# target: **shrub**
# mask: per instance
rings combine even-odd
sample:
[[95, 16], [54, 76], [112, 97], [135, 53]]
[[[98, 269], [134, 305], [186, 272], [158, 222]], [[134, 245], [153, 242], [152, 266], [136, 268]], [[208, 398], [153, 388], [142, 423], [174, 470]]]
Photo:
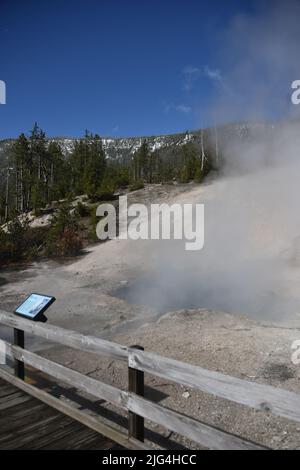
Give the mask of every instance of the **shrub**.
[[99, 191], [98, 193], [91, 198], [92, 202], [96, 202], [111, 201], [117, 199], [118, 196], [114, 195], [114, 193], [109, 191]]
[[145, 188], [144, 187], [144, 183], [143, 180], [138, 180], [134, 182], [130, 185], [129, 190], [131, 191], [135, 191], [141, 189]]
[[48, 256], [71, 256], [77, 254], [82, 248], [82, 242], [78, 234], [79, 228], [76, 214], [70, 214], [70, 211], [67, 205], [64, 205], [53, 218], [52, 224], [50, 228], [46, 242], [45, 251]]
[[71, 227], [66, 227], [63, 232], [57, 244], [58, 252], [61, 256], [73, 256], [77, 254], [81, 251], [82, 247], [82, 242], [77, 232]]
[[11, 261], [19, 261], [25, 259], [31, 259], [36, 257], [44, 242], [45, 233], [48, 229], [44, 227], [40, 228], [30, 228], [27, 221], [21, 222], [17, 217], [8, 224], [8, 231], [6, 232], [0, 229], [0, 263], [2, 264]]
[[180, 183], [188, 183], [189, 179], [188, 171], [186, 166], [185, 166], [181, 169], [180, 174], [180, 175], [179, 179]]
[[10, 258], [13, 260], [19, 260], [23, 258], [25, 254], [27, 246], [26, 239], [26, 232], [29, 230], [27, 220], [22, 223], [18, 218], [14, 218], [8, 225], [8, 234], [7, 232], [8, 241], [11, 247]]
[[76, 214], [77, 214], [81, 217], [86, 217], [90, 215], [91, 211], [89, 206], [79, 201], [77, 205], [75, 211], [76, 209]]
[[12, 248], [13, 248], [10, 240], [7, 233], [0, 229], [0, 264], [3, 264], [7, 262], [11, 259]]
[[201, 171], [200, 166], [196, 168], [194, 180], [196, 181], [194, 182], [201, 183], [203, 179], [203, 175]]
[[131, 184], [131, 179], [128, 168], [122, 168], [124, 169], [120, 169], [115, 179], [116, 183], [116, 187], [121, 189], [125, 189], [127, 187]]

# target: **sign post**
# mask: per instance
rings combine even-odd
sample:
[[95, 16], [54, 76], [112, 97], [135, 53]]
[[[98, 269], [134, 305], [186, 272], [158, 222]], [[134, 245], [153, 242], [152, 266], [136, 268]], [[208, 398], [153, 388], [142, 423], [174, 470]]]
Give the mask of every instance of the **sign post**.
[[[144, 397], [144, 372], [130, 367], [128, 367], [128, 390], [140, 396]], [[141, 441], [144, 442], [144, 418], [130, 411], [129, 410], [128, 417], [128, 426], [129, 436]], [[143, 351], [144, 350], [143, 346], [135, 345], [130, 347]]]
[[[47, 317], [43, 314], [56, 299], [52, 296], [45, 295], [41, 294], [32, 293], [15, 309], [14, 313], [18, 315], [33, 321], [47, 322]], [[24, 362], [15, 358], [14, 367], [15, 376], [22, 380], [26, 379], [25, 378], [25, 371]], [[14, 328], [14, 344], [19, 347], [24, 349], [25, 345], [24, 331], [16, 328]]]
[[[24, 339], [24, 331], [16, 328], [14, 328], [14, 344], [19, 347], [24, 348], [25, 344]], [[25, 377], [24, 364], [23, 362], [16, 359], [15, 358], [14, 367], [15, 376], [21, 379], [23, 381]]]

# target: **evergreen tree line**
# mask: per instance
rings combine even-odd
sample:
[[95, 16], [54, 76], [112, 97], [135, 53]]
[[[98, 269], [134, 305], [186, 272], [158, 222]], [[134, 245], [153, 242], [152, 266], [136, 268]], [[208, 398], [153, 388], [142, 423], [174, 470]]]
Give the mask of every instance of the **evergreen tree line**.
[[208, 144], [206, 149], [203, 148], [203, 155], [194, 143], [190, 142], [177, 148], [173, 148], [168, 151], [164, 150], [163, 157], [160, 151], [156, 150], [151, 152], [145, 140], [139, 150], [133, 155], [131, 166], [131, 174], [134, 181], [144, 181], [150, 183], [164, 183], [175, 181], [182, 183], [186, 183], [190, 181], [201, 182], [206, 175], [214, 168], [216, 168], [216, 158]]
[[27, 138], [23, 132], [15, 142], [11, 150], [8, 167], [4, 173], [4, 177], [0, 191], [0, 218], [2, 222], [13, 219], [16, 215], [33, 210], [37, 211], [53, 201], [72, 197], [82, 194], [87, 194], [90, 199], [99, 200], [105, 194], [114, 192], [118, 188], [128, 187], [133, 190], [143, 187], [144, 183], [161, 183], [175, 181], [186, 183], [192, 180], [200, 182], [215, 165], [216, 156], [208, 144], [201, 143], [201, 150], [192, 142], [163, 152], [157, 151], [151, 152], [146, 140], [130, 159], [106, 160], [100, 136], [86, 131], [84, 137], [76, 141], [72, 152], [66, 156], [58, 143], [47, 139], [44, 131], [36, 123]]
[[101, 140], [99, 136], [86, 132], [84, 137], [76, 142], [73, 150], [69, 157], [65, 157], [59, 144], [54, 141], [48, 142], [45, 134], [36, 123], [28, 137], [22, 133], [15, 142], [10, 153], [9, 163], [2, 186], [2, 192], [0, 200], [0, 215], [2, 221], [14, 218], [17, 214], [42, 208], [53, 201], [84, 193], [94, 195], [100, 187], [105, 174], [106, 162]]

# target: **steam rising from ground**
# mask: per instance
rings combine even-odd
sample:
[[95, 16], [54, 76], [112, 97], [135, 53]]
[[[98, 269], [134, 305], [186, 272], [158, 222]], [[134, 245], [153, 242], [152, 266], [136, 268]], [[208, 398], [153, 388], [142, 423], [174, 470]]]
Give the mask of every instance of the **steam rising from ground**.
[[248, 314], [261, 318], [284, 319], [298, 315], [300, 308], [300, 123], [288, 123], [287, 118], [299, 111], [290, 104], [290, 86], [293, 80], [300, 79], [300, 64], [297, 60], [300, 31], [299, 25], [300, 5], [298, 1], [285, 2], [261, 2], [264, 6], [256, 16], [238, 16], [226, 33], [225, 50], [221, 50], [224, 61], [218, 97], [211, 114], [223, 120], [258, 118], [263, 119], [280, 116], [285, 123], [272, 126], [253, 125], [252, 134], [247, 140], [234, 137], [221, 146], [225, 161], [223, 174], [212, 182], [196, 189], [180, 202], [197, 202], [205, 204], [205, 248], [199, 252], [186, 252], [178, 242], [154, 242], [145, 246], [147, 250], [145, 265], [152, 267], [151, 272], [140, 278], [126, 294], [131, 302], [156, 305], [160, 312], [178, 308], [203, 307]]
[[[220, 32], [218, 53], [220, 62], [211, 65], [220, 69], [221, 79], [215, 82], [216, 86], [215, 100], [208, 112], [212, 115], [212, 121], [223, 122], [238, 121], [251, 118], [255, 120], [260, 119], [271, 119], [299, 115], [299, 109], [291, 104], [291, 83], [295, 80], [300, 79], [300, 67], [299, 54], [300, 32], [299, 24], [300, 12], [300, 0], [278, 0], [268, 1], [261, 0], [252, 3], [253, 10], [252, 14], [237, 14], [231, 21], [226, 31]], [[203, 121], [208, 116], [202, 116]]]
[[[145, 242], [145, 264], [148, 272], [136, 281], [125, 295], [133, 303], [154, 305], [161, 311], [184, 308], [203, 307], [238, 313], [243, 313], [263, 318], [282, 319], [287, 313], [290, 318], [300, 312], [300, 213], [299, 209], [300, 191], [300, 166], [299, 155], [300, 147], [299, 124], [279, 129], [273, 128], [271, 136], [259, 143], [235, 144], [230, 151], [227, 169], [224, 175], [181, 196], [176, 202], [187, 203], [205, 203], [205, 245], [203, 251], [189, 252], [184, 250], [184, 242], [173, 241]], [[244, 157], [247, 163], [241, 172], [241, 162]]]

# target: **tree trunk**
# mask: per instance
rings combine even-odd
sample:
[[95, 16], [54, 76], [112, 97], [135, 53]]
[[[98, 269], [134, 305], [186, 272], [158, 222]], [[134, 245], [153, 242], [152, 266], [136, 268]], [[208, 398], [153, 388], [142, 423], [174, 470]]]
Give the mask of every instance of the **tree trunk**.
[[5, 221], [9, 220], [8, 219], [9, 209], [9, 168], [7, 169], [6, 182], [6, 192], [5, 209]]
[[219, 149], [218, 136], [218, 132], [216, 124], [215, 126], [215, 145], [216, 161], [216, 165], [218, 169], [219, 166]]
[[204, 140], [203, 131], [201, 128], [201, 172], [203, 172], [204, 168], [204, 164], [206, 159], [204, 147]]

